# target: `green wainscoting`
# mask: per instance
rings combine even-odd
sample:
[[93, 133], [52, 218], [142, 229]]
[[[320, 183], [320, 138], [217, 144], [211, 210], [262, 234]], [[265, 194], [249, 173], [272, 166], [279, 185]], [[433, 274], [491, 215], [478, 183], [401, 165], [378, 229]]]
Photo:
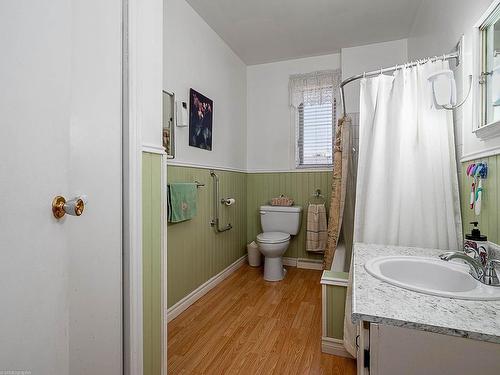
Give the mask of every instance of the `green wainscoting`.
[[176, 224], [168, 224], [167, 249], [168, 270], [167, 275], [168, 280], [167, 307], [172, 306], [208, 280], [222, 271], [246, 253], [247, 210], [246, 206], [247, 184], [247, 175], [244, 173], [215, 170], [220, 179], [220, 196], [236, 198], [236, 203], [231, 207], [220, 205], [221, 221], [221, 227], [230, 222], [234, 228], [224, 233], [216, 233], [210, 225], [212, 215], [213, 197], [213, 184], [209, 169], [176, 166], [169, 165], [167, 171], [168, 182], [191, 182], [198, 181], [206, 186], [198, 188], [198, 213], [194, 219]]
[[347, 286], [340, 286], [326, 285], [326, 303], [327, 319], [326, 323], [327, 331], [327, 337], [333, 338], [341, 340], [343, 339], [345, 308]]
[[[321, 282], [325, 297], [324, 303], [326, 308], [326, 315], [322, 318], [326, 324], [326, 337], [342, 340], [343, 338], [344, 321], [345, 311], [345, 307], [347, 287], [347, 282], [349, 275], [347, 272], [328, 271], [323, 271]], [[338, 281], [340, 280], [344, 280], [344, 282]]]
[[161, 370], [162, 325], [161, 289], [161, 250], [161, 189], [162, 185], [161, 176], [161, 156], [156, 154], [143, 153], [142, 160], [142, 206], [143, 224], [142, 228], [143, 236], [142, 242], [143, 264], [143, 367], [144, 375], [159, 375]]
[[[463, 163], [462, 162], [461, 184], [461, 203], [464, 234], [470, 233], [471, 228], [470, 221], [478, 221], [482, 233], [487, 235], [489, 241], [500, 244], [500, 224], [499, 219], [500, 213], [500, 155], [489, 157]], [[470, 209], [469, 205], [471, 184], [472, 182], [471, 178], [466, 175], [466, 170], [468, 165], [475, 162], [484, 162], [488, 163], [488, 174], [487, 179], [483, 180], [483, 190], [481, 210], [481, 214], [476, 216], [473, 209]]]
[[322, 193], [326, 200], [328, 213], [331, 188], [331, 172], [325, 171], [311, 172], [290, 172], [268, 173], [252, 173], [248, 174], [247, 212], [248, 217], [247, 240], [249, 242], [255, 239], [256, 235], [261, 232], [259, 211], [259, 207], [268, 203], [271, 198], [283, 194], [291, 197], [295, 200], [295, 204], [303, 207], [301, 228], [299, 234], [293, 238], [287, 251], [284, 256], [295, 258], [299, 258], [322, 259], [322, 255], [307, 253], [305, 249], [306, 241], [306, 215], [307, 203], [316, 189], [321, 189]]

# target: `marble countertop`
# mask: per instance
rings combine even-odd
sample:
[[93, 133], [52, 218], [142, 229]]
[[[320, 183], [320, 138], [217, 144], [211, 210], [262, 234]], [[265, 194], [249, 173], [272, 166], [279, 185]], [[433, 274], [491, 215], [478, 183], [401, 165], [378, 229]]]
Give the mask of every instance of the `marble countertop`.
[[391, 246], [358, 243], [354, 245], [353, 256], [353, 292], [352, 317], [354, 322], [364, 321], [420, 330], [490, 342], [500, 343], [500, 301], [475, 301], [446, 298], [423, 294], [397, 287], [377, 279], [369, 274], [364, 267], [365, 262], [375, 257], [397, 255], [437, 257], [444, 250]]

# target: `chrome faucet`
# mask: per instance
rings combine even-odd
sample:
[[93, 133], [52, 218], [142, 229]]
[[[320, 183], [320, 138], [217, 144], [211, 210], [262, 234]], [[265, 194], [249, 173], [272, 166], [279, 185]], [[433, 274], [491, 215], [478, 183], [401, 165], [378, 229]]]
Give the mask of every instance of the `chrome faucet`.
[[500, 261], [496, 259], [491, 259], [487, 261], [487, 264], [485, 268], [484, 281], [485, 284], [495, 286], [499, 286], [500, 282], [497, 274], [495, 269], [495, 265], [500, 265]]
[[484, 284], [492, 286], [500, 286], [500, 283], [495, 269], [495, 265], [500, 265], [500, 261], [495, 259], [491, 259], [486, 261], [486, 266], [483, 267], [481, 262], [461, 252], [447, 252], [440, 255], [439, 258], [445, 261], [449, 261], [453, 259], [460, 259], [466, 262], [470, 267], [470, 274], [477, 280]]

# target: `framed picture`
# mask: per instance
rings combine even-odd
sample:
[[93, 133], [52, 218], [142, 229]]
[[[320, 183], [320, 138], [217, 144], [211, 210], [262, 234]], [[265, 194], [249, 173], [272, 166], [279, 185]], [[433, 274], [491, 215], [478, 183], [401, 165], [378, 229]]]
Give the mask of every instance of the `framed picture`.
[[213, 101], [193, 89], [190, 89], [190, 101], [189, 124], [189, 145], [195, 147], [211, 151], [212, 149], [213, 115]]

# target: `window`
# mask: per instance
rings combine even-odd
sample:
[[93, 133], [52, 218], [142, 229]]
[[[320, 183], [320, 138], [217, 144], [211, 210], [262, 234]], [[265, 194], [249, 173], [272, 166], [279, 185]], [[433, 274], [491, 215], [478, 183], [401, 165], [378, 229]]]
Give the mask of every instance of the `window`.
[[481, 127], [495, 123], [500, 121], [500, 5], [498, 5], [491, 11], [485, 15], [484, 20], [479, 27], [480, 40], [479, 45], [480, 45], [479, 72], [480, 95], [479, 117], [480, 121], [479, 126]]
[[317, 104], [307, 104], [301, 103], [297, 110], [298, 119], [297, 156], [297, 167], [318, 166], [332, 165], [332, 154], [333, 124], [336, 124], [335, 117], [335, 99], [333, 102], [329, 101], [325, 103]]
[[336, 123], [336, 97], [341, 79], [341, 70], [328, 70], [290, 76], [289, 86], [290, 104], [293, 120], [291, 124], [295, 135], [294, 159], [290, 163], [296, 168], [325, 167], [332, 165], [334, 127]]

